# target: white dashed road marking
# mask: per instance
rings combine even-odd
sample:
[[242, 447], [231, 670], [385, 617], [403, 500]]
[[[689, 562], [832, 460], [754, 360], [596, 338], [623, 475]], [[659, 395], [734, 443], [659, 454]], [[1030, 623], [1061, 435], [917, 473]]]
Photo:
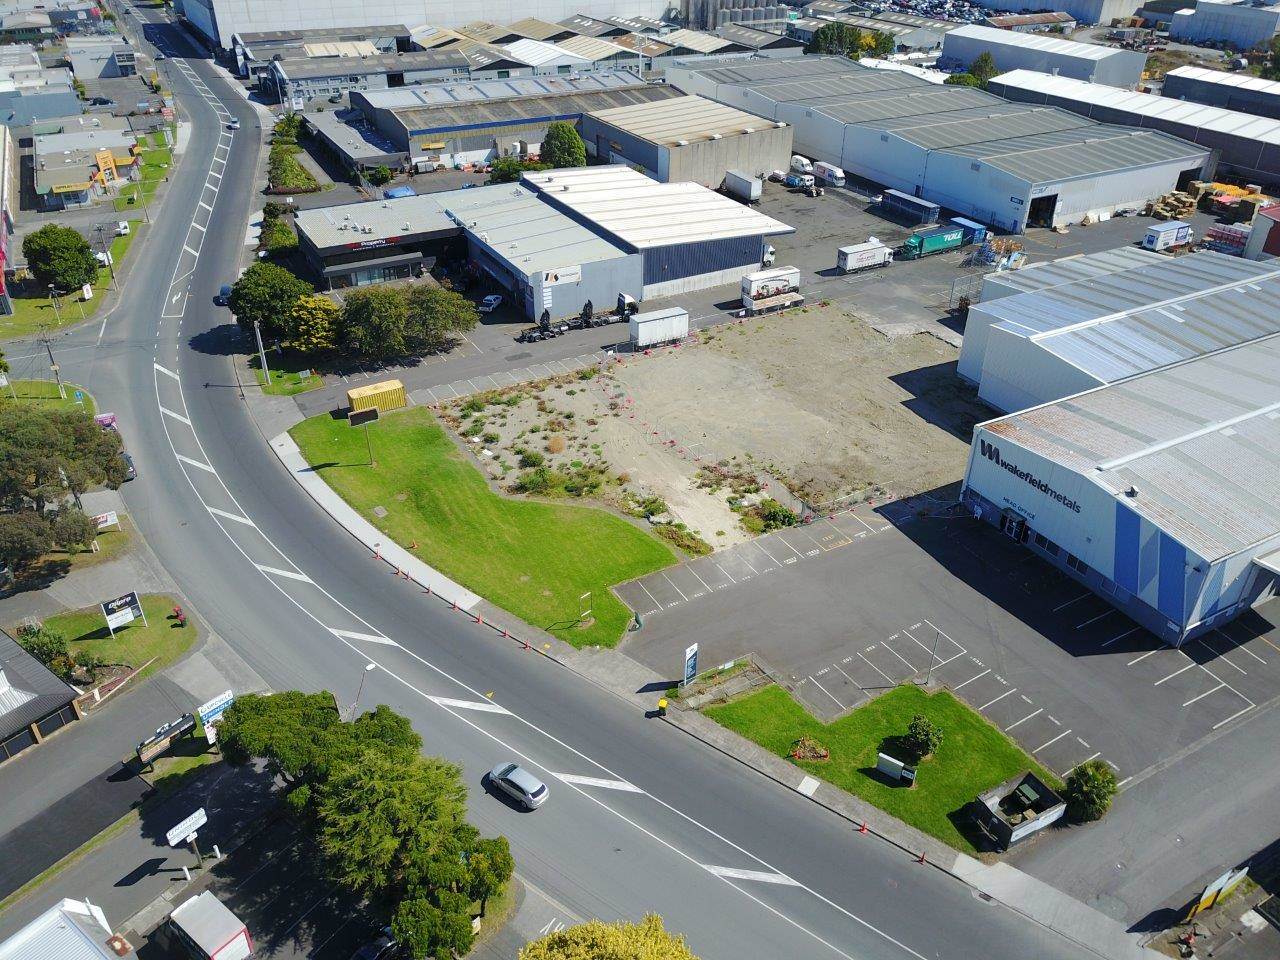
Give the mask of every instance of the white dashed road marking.
[[792, 886], [799, 886], [798, 882], [782, 873], [744, 869], [704, 864], [700, 864], [704, 869], [716, 876], [733, 879], [749, 880], [761, 882]]
[[635, 793], [644, 793], [644, 790], [624, 780], [598, 778], [557, 772], [553, 775], [567, 783]]
[[428, 699], [441, 706], [473, 711], [503, 714], [509, 714], [508, 710], [500, 705], [489, 701], [477, 701], [461, 700], [429, 695]]

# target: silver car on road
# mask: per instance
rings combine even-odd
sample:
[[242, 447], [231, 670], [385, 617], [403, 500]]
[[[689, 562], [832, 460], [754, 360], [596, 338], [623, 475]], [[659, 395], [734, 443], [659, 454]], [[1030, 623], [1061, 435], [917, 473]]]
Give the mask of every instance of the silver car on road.
[[497, 766], [488, 773], [488, 780], [492, 787], [505, 793], [531, 811], [542, 805], [547, 800], [548, 792], [546, 785], [516, 763], [508, 762]]

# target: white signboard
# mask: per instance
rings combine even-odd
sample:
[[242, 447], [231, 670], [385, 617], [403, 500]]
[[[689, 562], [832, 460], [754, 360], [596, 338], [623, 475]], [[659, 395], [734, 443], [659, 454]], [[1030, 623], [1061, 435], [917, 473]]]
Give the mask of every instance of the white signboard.
[[207, 823], [207, 815], [205, 809], [201, 807], [177, 824], [167, 832], [166, 838], [169, 845], [175, 847], [186, 844], [196, 831]]
[[110, 511], [93, 517], [97, 528], [100, 530], [113, 525], [118, 525], [119, 521], [117, 511]]
[[689, 684], [697, 675], [698, 649], [698, 644], [694, 643], [685, 649], [683, 685]]
[[113, 634], [115, 629], [126, 625], [136, 619], [142, 618], [145, 624], [145, 618], [138, 594], [134, 591], [112, 600], [101, 603], [101, 608], [106, 618], [108, 628]]
[[582, 278], [581, 265], [561, 268], [557, 270], [544, 272], [544, 286], [549, 286], [563, 284], [579, 283]]
[[234, 700], [234, 695], [231, 690], [227, 690], [198, 707], [197, 713], [202, 723], [207, 725], [221, 716]]
[[9, 381], [8, 377], [4, 374], [0, 372], [0, 388], [7, 387], [9, 386]]
[[92, 285], [87, 283], [82, 286], [82, 299], [87, 302], [92, 299], [94, 295]]

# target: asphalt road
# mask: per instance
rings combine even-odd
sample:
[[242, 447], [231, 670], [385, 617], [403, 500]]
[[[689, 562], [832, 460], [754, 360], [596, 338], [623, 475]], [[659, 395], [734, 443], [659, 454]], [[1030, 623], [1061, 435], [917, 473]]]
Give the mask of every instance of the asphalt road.
[[[102, 322], [63, 338], [58, 352], [67, 375], [92, 386], [102, 409], [115, 411], [140, 473], [124, 492], [132, 517], [197, 610], [274, 688], [329, 688], [349, 704], [366, 662], [377, 663], [363, 690], [362, 706], [382, 702], [412, 717], [428, 748], [462, 763], [472, 787], [472, 817], [483, 831], [508, 835], [520, 872], [563, 904], [568, 918], [638, 916], [656, 910], [706, 959], [750, 956], [876, 958], [1080, 956], [1079, 948], [879, 841], [854, 833], [846, 822], [664, 724], [647, 720], [631, 705], [542, 658], [495, 639], [393, 578], [315, 507], [283, 471], [245, 408], [228, 355], [235, 340], [228, 314], [210, 304], [217, 287], [233, 278], [240, 263], [258, 155], [257, 115], [203, 60], [176, 61], [190, 46], [179, 30], [149, 27], [169, 56], [175, 90], [195, 123], [189, 147], [122, 301]], [[481, 790], [480, 777], [495, 761], [519, 757], [551, 783], [551, 802], [532, 815], [521, 814]], [[244, 127], [231, 138], [221, 129], [228, 110]]]

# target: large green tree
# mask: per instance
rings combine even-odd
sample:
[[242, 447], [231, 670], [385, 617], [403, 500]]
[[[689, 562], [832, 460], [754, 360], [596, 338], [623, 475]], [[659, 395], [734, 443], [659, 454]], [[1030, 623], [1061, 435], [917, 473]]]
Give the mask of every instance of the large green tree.
[[976, 77], [966, 71], [961, 73], [951, 74], [945, 79], [944, 84], [951, 85], [973, 87], [980, 87], [981, 83]]
[[342, 317], [342, 308], [322, 294], [309, 294], [301, 297], [295, 302], [285, 323], [285, 335], [293, 349], [305, 354], [314, 354], [327, 352], [336, 348]]
[[43, 287], [52, 284], [59, 292], [68, 292], [97, 281], [98, 265], [88, 241], [76, 230], [51, 223], [27, 235], [23, 241], [22, 249], [28, 268]]
[[1262, 77], [1271, 80], [1280, 80], [1280, 35], [1272, 39], [1268, 47], [1267, 58], [1261, 70]]
[[554, 168], [582, 167], [586, 165], [586, 146], [573, 123], [566, 121], [555, 121], [549, 124], [541, 147], [541, 160]]
[[121, 439], [115, 431], [102, 429], [83, 411], [44, 410], [26, 404], [0, 404], [0, 505], [14, 511], [30, 509], [42, 514], [48, 505], [60, 503], [67, 495], [78, 495], [99, 484], [117, 487], [124, 481], [126, 467], [121, 457]]
[[497, 184], [518, 181], [524, 169], [522, 162], [518, 157], [510, 156], [503, 156], [495, 159], [490, 165], [488, 175], [489, 184]]
[[420, 354], [438, 352], [455, 345], [458, 336], [473, 329], [481, 317], [474, 303], [456, 292], [436, 287], [421, 285], [410, 288], [406, 294], [406, 347], [409, 353]]
[[348, 296], [343, 308], [342, 328], [344, 345], [354, 352], [370, 358], [380, 359], [407, 355], [410, 351], [407, 338], [408, 310], [406, 297], [402, 289], [391, 287], [370, 287], [355, 291]]
[[984, 51], [970, 64], [967, 72], [978, 80], [980, 87], [985, 88], [988, 82], [1000, 72], [992, 55], [989, 51]]
[[857, 28], [842, 22], [834, 21], [821, 27], [815, 32], [806, 49], [806, 53], [845, 56], [857, 48], [861, 32]]
[[40, 514], [27, 510], [14, 513], [0, 513], [0, 561], [16, 570], [21, 570], [50, 550], [53, 545], [49, 522]]
[[595, 920], [552, 933], [528, 944], [520, 952], [517, 960], [698, 960], [681, 937], [666, 932], [659, 916], [651, 914], [638, 923], [620, 922], [611, 923]]
[[228, 304], [240, 326], [246, 330], [252, 330], [254, 322], [258, 322], [264, 335], [283, 336], [287, 333], [286, 320], [299, 298], [314, 293], [313, 287], [284, 268], [268, 262], [257, 262], [250, 266], [232, 286]]

